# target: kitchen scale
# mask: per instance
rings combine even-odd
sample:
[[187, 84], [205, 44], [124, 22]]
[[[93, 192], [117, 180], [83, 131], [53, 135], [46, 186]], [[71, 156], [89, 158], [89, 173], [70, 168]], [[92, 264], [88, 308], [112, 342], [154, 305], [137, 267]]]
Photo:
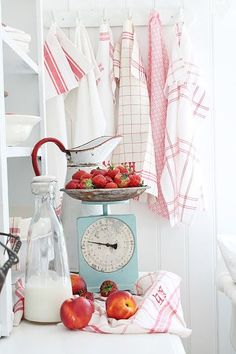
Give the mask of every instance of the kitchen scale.
[[[120, 290], [133, 290], [134, 284], [138, 278], [137, 238], [136, 235], [136, 219], [134, 214], [108, 214], [108, 205], [116, 203], [125, 203], [121, 201], [117, 202], [93, 202], [91, 204], [101, 205], [103, 210], [103, 215], [81, 217], [77, 218], [78, 242], [79, 270], [81, 275], [86, 281], [89, 291], [98, 292], [101, 284], [105, 280], [111, 280], [115, 282]], [[83, 205], [91, 202], [82, 202]]]
[[[137, 241], [136, 230], [136, 220], [134, 214], [120, 214], [114, 215], [108, 213], [108, 206], [115, 203], [123, 203], [142, 194], [148, 187], [144, 186], [140, 187], [109, 189], [61, 189], [64, 193], [62, 207], [62, 218], [64, 230], [66, 234], [68, 257], [69, 255], [69, 262], [78, 258], [78, 272], [85, 278], [89, 291], [98, 292], [101, 284], [104, 280], [111, 280], [115, 281], [119, 289], [127, 289], [132, 291], [134, 284], [138, 277]], [[78, 147], [71, 149], [66, 149], [62, 143], [57, 139], [53, 138], [45, 138], [40, 140], [33, 149], [32, 154], [32, 161], [34, 170], [36, 175], [40, 175], [40, 171], [37, 159], [37, 152], [42, 145], [49, 142], [57, 145], [61, 151], [66, 154], [68, 171], [66, 180], [69, 181], [74, 173], [80, 168], [86, 168], [91, 169], [92, 166], [99, 166], [98, 161], [105, 161], [122, 139], [122, 136], [108, 137], [104, 136], [98, 138]], [[70, 269], [77, 268], [77, 264], [70, 264]], [[101, 211], [102, 206], [103, 213], [98, 215]]]

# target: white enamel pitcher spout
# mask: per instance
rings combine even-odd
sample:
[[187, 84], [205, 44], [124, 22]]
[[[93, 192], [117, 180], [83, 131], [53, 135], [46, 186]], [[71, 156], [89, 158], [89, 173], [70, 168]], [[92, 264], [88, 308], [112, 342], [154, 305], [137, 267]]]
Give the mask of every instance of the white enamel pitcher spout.
[[[37, 177], [41, 174], [38, 164], [37, 155], [39, 148], [44, 144], [50, 142], [56, 144], [61, 151], [66, 154], [67, 162], [67, 169], [66, 182], [70, 180], [75, 172], [79, 169], [89, 170], [96, 166], [97, 167], [101, 167], [103, 162], [110, 156], [112, 152], [122, 139], [122, 136], [101, 136], [82, 145], [71, 149], [66, 149], [64, 145], [57, 139], [52, 137], [44, 138], [37, 142], [32, 151], [32, 162], [34, 171]], [[75, 272], [79, 271], [78, 266], [77, 230], [76, 227], [76, 219], [81, 216], [96, 215], [102, 213], [102, 207], [95, 205], [82, 205], [81, 201], [73, 199], [64, 193], [62, 203], [62, 210], [61, 217], [65, 234], [68, 254], [70, 270]]]

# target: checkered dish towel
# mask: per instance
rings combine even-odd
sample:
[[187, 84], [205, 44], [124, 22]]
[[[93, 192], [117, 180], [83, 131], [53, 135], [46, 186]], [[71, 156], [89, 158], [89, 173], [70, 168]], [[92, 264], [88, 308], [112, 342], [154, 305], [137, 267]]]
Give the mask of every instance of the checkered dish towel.
[[95, 305], [95, 311], [90, 321], [88, 326], [82, 330], [99, 333], [127, 334], [130, 333], [136, 334], [145, 333], [171, 333], [184, 337], [191, 335], [191, 330], [187, 328], [183, 316], [180, 298], [180, 277], [172, 273], [164, 271], [160, 271], [157, 273], [147, 273], [139, 278], [135, 286], [137, 295], [135, 297], [138, 303], [139, 307], [136, 313], [127, 320], [116, 320], [111, 318], [107, 318], [105, 309], [104, 300], [103, 302], [96, 300]]
[[151, 123], [153, 136], [155, 155], [157, 174], [157, 181], [158, 197], [156, 198], [150, 195], [148, 198], [148, 203], [149, 207], [153, 212], [166, 218], [169, 218], [169, 216], [165, 200], [161, 189], [160, 180], [164, 164], [165, 144], [166, 115], [167, 109], [167, 100], [164, 93], [164, 89], [167, 76], [168, 66], [168, 57], [166, 48], [163, 40], [162, 27], [158, 11], [152, 11], [150, 15], [148, 26], [149, 42], [148, 57], [147, 80], [148, 88], [150, 99], [150, 109]]
[[58, 95], [69, 92], [69, 91], [78, 86], [78, 81], [86, 74], [90, 71], [92, 67], [81, 52], [76, 49], [73, 43], [69, 40], [61, 29], [54, 23], [49, 30], [44, 45], [44, 57], [45, 79], [45, 85], [46, 99], [49, 99]]
[[149, 99], [145, 74], [144, 68], [142, 62], [136, 35], [134, 31], [132, 20], [127, 20], [124, 25], [120, 41], [116, 44], [114, 55], [114, 68], [115, 76], [118, 80], [119, 93], [118, 104], [117, 135], [123, 135], [123, 140], [114, 151], [112, 157], [112, 163], [123, 163], [125, 162], [134, 164], [136, 172], [140, 173], [145, 183], [151, 187], [147, 192], [157, 197], [157, 185], [155, 159], [150, 120], [150, 114]]
[[205, 91], [200, 80], [199, 69], [195, 63], [192, 54], [190, 39], [186, 32], [185, 25], [182, 23], [176, 24], [173, 42], [174, 43], [172, 53], [168, 74], [165, 91], [168, 101], [165, 142], [165, 156], [164, 167], [161, 179], [161, 184], [163, 195], [167, 204], [171, 226], [180, 223], [178, 222], [190, 223], [195, 211], [200, 203], [203, 199], [200, 168], [197, 147], [199, 118], [205, 118], [209, 109], [206, 102]]

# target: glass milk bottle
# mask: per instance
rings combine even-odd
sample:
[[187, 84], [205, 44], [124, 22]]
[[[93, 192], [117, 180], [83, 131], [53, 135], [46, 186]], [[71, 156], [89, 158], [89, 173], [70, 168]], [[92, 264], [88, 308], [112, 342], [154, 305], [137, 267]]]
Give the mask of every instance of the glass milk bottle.
[[61, 305], [64, 301], [72, 296], [72, 292], [66, 248], [62, 226], [56, 213], [54, 207], [56, 181], [55, 177], [49, 176], [34, 177], [31, 186], [32, 192], [35, 197], [35, 212], [30, 224], [28, 235], [28, 243], [25, 286], [25, 308], [24, 315], [25, 319], [32, 321], [48, 323], [53, 322], [60, 322], [60, 309]]

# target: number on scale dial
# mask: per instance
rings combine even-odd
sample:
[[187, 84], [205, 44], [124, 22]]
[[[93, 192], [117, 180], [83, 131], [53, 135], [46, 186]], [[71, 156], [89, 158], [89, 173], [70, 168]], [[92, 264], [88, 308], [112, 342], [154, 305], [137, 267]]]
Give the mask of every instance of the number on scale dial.
[[108, 218], [101, 218], [90, 225], [86, 230], [81, 240], [81, 250], [84, 258], [89, 265], [89, 266], [98, 271], [107, 273], [116, 271], [124, 267], [130, 260], [134, 252], [134, 238], [131, 230], [127, 224], [116, 218], [106, 217]]

